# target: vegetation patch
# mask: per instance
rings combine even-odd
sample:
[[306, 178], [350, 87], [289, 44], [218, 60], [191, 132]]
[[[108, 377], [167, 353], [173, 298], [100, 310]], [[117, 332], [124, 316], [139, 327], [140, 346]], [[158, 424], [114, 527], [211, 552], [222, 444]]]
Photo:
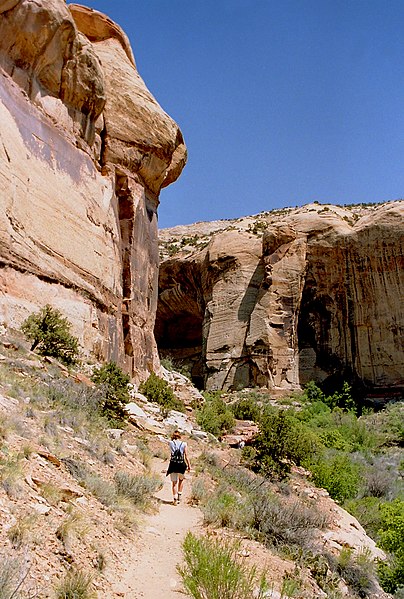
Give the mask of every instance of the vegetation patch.
[[204, 537], [198, 538], [191, 533], [188, 533], [183, 543], [185, 566], [177, 567], [186, 589], [191, 596], [196, 599], [261, 599], [265, 596], [268, 586], [264, 577], [259, 577], [255, 568], [249, 568], [240, 562], [238, 557], [239, 545], [232, 543], [226, 543]]
[[47, 304], [37, 313], [31, 314], [22, 324], [21, 329], [28, 339], [32, 342], [31, 351], [37, 350], [41, 355], [55, 357], [64, 363], [69, 366], [77, 363], [78, 359], [79, 349], [78, 339], [71, 334], [71, 325], [68, 320], [64, 317], [60, 311]]
[[127, 419], [127, 413], [125, 409], [126, 404], [130, 401], [128, 386], [130, 382], [130, 377], [122, 371], [120, 367], [113, 362], [109, 362], [94, 370], [91, 380], [99, 386], [104, 391], [100, 406], [101, 413], [112, 422], [116, 421], [118, 425]]
[[139, 391], [148, 398], [149, 401], [155, 402], [162, 406], [163, 410], [168, 411], [172, 409], [180, 411], [184, 411], [184, 405], [180, 400], [176, 398], [173, 391], [168, 383], [163, 379], [159, 377], [154, 373], [151, 373], [147, 380], [142, 383], [139, 387]]
[[201, 428], [220, 439], [224, 434], [232, 430], [235, 424], [235, 418], [232, 411], [220, 396], [220, 392], [215, 392], [213, 393], [204, 393], [205, 402], [201, 409], [197, 411], [196, 419]]
[[75, 568], [72, 568], [65, 576], [55, 590], [55, 599], [96, 599], [97, 595], [93, 588], [92, 577], [91, 575]]

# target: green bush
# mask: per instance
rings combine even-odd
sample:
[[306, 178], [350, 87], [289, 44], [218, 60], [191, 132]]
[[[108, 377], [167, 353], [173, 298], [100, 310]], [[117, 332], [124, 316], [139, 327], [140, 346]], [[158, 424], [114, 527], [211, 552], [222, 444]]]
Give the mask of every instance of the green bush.
[[317, 436], [304, 425], [296, 420], [290, 411], [266, 408], [262, 413], [259, 423], [260, 432], [255, 438], [252, 445], [255, 453], [249, 457], [253, 462], [252, 466], [254, 470], [266, 475], [284, 478], [290, 471], [292, 463], [298, 465], [307, 460], [320, 450], [320, 442]]
[[336, 429], [329, 429], [331, 430], [326, 430], [320, 434], [320, 439], [326, 447], [331, 448], [342, 451], [350, 451], [352, 448], [350, 444], [347, 440], [343, 435], [340, 430]]
[[64, 317], [60, 311], [47, 304], [37, 313], [32, 314], [21, 324], [21, 329], [27, 338], [32, 341], [31, 351], [37, 350], [42, 355], [54, 357], [58, 359], [67, 365], [72, 365], [77, 363], [79, 350], [78, 339], [70, 334], [71, 325], [68, 320]]
[[185, 565], [178, 568], [185, 587], [189, 594], [195, 599], [263, 599], [268, 588], [264, 578], [259, 579], [255, 568], [250, 568], [245, 565], [241, 564], [237, 556], [239, 549], [238, 544], [224, 543], [207, 538], [197, 538], [190, 532], [186, 535], [183, 546]]
[[369, 597], [373, 595], [374, 587], [374, 572], [375, 568], [372, 556], [369, 550], [363, 550], [354, 554], [350, 548], [343, 548], [338, 558], [337, 565], [337, 571], [349, 587], [355, 593], [354, 597]]
[[347, 500], [344, 504], [344, 508], [358, 520], [365, 529], [367, 533], [371, 538], [376, 539], [378, 531], [381, 525], [381, 513], [380, 509], [381, 501], [378, 497], [363, 497], [363, 498]]
[[333, 499], [342, 503], [347, 499], [354, 498], [358, 492], [360, 480], [360, 469], [358, 465], [353, 463], [347, 453], [337, 453], [325, 452], [315, 463], [309, 466], [311, 471], [314, 484], [327, 490]]
[[350, 385], [344, 381], [341, 391], [337, 391], [333, 394], [329, 396], [325, 395], [321, 389], [311, 380], [306, 386], [303, 395], [303, 399], [312, 403], [321, 402], [327, 406], [332, 410], [337, 407], [345, 411], [356, 411], [356, 405], [355, 401], [352, 397]]
[[399, 589], [404, 586], [404, 500], [397, 499], [391, 502], [385, 503], [380, 505], [381, 517], [381, 526], [378, 533], [379, 538], [378, 543], [382, 549], [388, 552], [391, 556], [390, 560], [379, 564], [378, 572], [381, 585], [384, 590], [390, 593], [394, 593]]
[[184, 406], [182, 402], [176, 398], [172, 389], [168, 383], [153, 372], [150, 375], [147, 380], [140, 385], [139, 392], [146, 396], [150, 401], [158, 403], [166, 411], [173, 409], [180, 411], [184, 411]]
[[233, 413], [235, 418], [239, 420], [249, 420], [257, 422], [260, 416], [260, 408], [255, 400], [251, 398], [243, 398], [232, 404], [231, 404], [230, 408]]
[[234, 427], [235, 421], [233, 413], [222, 399], [218, 393], [211, 394], [207, 393], [205, 395], [206, 402], [197, 413], [196, 418], [197, 422], [201, 427], [204, 430], [219, 438]]
[[130, 401], [128, 386], [130, 379], [128, 375], [124, 373], [118, 365], [113, 362], [109, 362], [94, 370], [91, 380], [103, 389], [104, 392], [100, 407], [102, 414], [112, 421], [123, 422], [127, 417], [127, 413], [124, 406]]

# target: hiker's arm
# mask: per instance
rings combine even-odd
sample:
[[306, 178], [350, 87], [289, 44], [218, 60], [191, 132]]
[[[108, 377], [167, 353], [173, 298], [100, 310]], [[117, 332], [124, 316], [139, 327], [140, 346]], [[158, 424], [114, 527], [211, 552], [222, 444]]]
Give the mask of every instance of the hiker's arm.
[[184, 450], [184, 455], [185, 461], [187, 465], [187, 469], [190, 470], [191, 468], [191, 467], [187, 452], [187, 447], [185, 447]]

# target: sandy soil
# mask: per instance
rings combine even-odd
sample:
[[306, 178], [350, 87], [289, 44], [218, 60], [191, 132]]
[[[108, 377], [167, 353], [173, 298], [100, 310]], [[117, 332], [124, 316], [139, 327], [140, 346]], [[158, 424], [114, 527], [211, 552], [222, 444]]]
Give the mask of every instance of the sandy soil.
[[[133, 562], [129, 564], [123, 579], [114, 589], [116, 596], [121, 596], [127, 599], [179, 599], [183, 592], [180, 576], [175, 567], [183, 561], [181, 545], [188, 530], [195, 531], [201, 526], [201, 514], [199, 509], [188, 504], [187, 500], [190, 494], [192, 479], [192, 472], [186, 479], [184, 486], [182, 502], [178, 505], [172, 505], [171, 480], [164, 476], [164, 487], [156, 496], [159, 500], [159, 512], [153, 515], [146, 516], [140, 530], [140, 536], [135, 544], [136, 554], [133, 554]], [[160, 460], [155, 460], [153, 467], [160, 474], [167, 465]]]

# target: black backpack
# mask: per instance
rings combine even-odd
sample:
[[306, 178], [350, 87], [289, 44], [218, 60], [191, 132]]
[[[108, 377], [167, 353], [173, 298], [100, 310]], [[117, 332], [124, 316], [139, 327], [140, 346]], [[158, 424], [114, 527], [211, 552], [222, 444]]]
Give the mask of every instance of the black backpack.
[[183, 443], [181, 442], [180, 446], [175, 448], [171, 455], [171, 462], [177, 464], [183, 464], [185, 463], [184, 459], [184, 455], [181, 451], [181, 446], [182, 448]]

